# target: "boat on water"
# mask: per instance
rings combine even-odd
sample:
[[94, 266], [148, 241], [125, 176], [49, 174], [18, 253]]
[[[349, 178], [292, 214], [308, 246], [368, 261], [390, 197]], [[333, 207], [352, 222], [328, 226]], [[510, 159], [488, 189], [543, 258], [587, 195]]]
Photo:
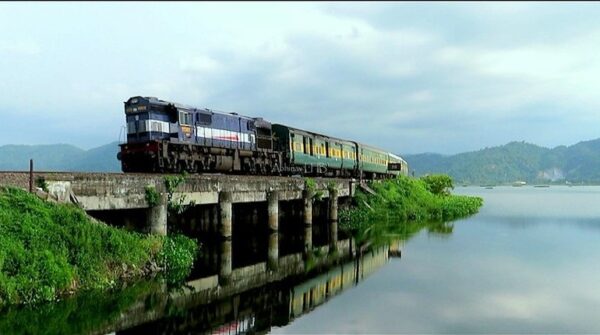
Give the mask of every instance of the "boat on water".
[[516, 181], [511, 185], [514, 187], [519, 187], [523, 186], [527, 184], [525, 181]]
[[539, 188], [546, 188], [550, 187], [550, 185], [546, 185], [545, 184], [541, 185], [534, 185], [534, 187]]

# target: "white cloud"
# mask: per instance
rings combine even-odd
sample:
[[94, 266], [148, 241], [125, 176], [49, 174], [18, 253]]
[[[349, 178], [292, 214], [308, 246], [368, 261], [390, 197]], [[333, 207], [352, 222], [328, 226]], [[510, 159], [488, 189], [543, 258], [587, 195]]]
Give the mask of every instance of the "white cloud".
[[[533, 4], [423, 4], [399, 3], [375, 4], [245, 4], [167, 3], [144, 6], [117, 3], [80, 6], [65, 3], [58, 6], [5, 5], [0, 15], [0, 26], [13, 27], [11, 36], [0, 39], [0, 75], [7, 79], [0, 81], [0, 98], [4, 107], [21, 108], [24, 114], [37, 115], [43, 110], [59, 111], [66, 118], [81, 111], [75, 107], [85, 104], [89, 115], [100, 114], [113, 109], [131, 94], [152, 95], [180, 102], [260, 116], [397, 150], [454, 152], [472, 148], [473, 143], [502, 144], [517, 136], [543, 145], [570, 144], [584, 136], [598, 136], [591, 125], [600, 122], [600, 99], [595, 92], [600, 80], [600, 64], [597, 60], [600, 31], [592, 5], [572, 12], [573, 6], [540, 6]], [[548, 129], [535, 125], [540, 118], [550, 128], [565, 130], [551, 138]], [[133, 20], [126, 19], [133, 10], [138, 13]], [[24, 14], [31, 18], [26, 25], [21, 18]], [[86, 135], [72, 132], [71, 139]], [[41, 54], [45, 57], [22, 57]]]
[[184, 71], [196, 72], [202, 74], [222, 70], [222, 65], [216, 60], [208, 56], [200, 55], [190, 56], [185, 57], [180, 60], [179, 68]]

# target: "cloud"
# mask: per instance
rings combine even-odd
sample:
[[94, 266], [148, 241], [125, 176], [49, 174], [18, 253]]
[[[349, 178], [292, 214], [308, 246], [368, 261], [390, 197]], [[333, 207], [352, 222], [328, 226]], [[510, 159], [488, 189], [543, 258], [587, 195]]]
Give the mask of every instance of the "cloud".
[[[124, 3], [91, 4], [83, 7], [67, 3], [57, 6], [3, 5], [0, 23], [14, 28], [10, 37], [0, 32], [0, 76], [0, 110], [17, 110], [27, 116], [50, 113], [67, 123], [72, 117], [106, 118], [106, 113], [115, 113], [110, 119], [115, 130], [123, 122], [122, 101], [133, 95], [148, 95], [187, 104], [245, 114], [366, 143], [399, 153], [434, 152], [453, 153], [506, 143], [517, 138], [547, 146], [572, 143], [597, 136], [599, 98], [595, 95], [600, 69], [595, 57], [600, 40], [600, 27], [596, 22], [599, 6], [519, 3], [471, 4], [438, 3], [434, 4], [393, 3], [363, 4], [265, 4], [247, 5], [184, 3], [140, 6]], [[35, 130], [66, 142], [81, 142], [87, 135], [83, 129], [57, 135], [42, 127]], [[30, 18], [26, 26], [21, 19], [25, 14]], [[0, 135], [0, 142], [13, 141]]]

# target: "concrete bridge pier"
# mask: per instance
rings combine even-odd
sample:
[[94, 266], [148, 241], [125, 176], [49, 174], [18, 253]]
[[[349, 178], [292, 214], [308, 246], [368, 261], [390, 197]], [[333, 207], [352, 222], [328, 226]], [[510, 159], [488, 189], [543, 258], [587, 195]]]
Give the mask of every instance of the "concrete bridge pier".
[[277, 271], [279, 263], [279, 235], [277, 232], [273, 232], [269, 235], [268, 244], [268, 259], [267, 266], [269, 270], [273, 271]]
[[219, 252], [220, 254], [219, 272], [218, 279], [220, 285], [226, 285], [231, 282], [232, 266], [232, 241], [229, 239], [223, 239], [220, 244]]
[[330, 237], [329, 242], [330, 240], [330, 246], [329, 248], [330, 252], [337, 250], [338, 232], [338, 190], [335, 188], [331, 188], [329, 191], [329, 211]]
[[232, 243], [231, 239], [232, 235], [232, 216], [233, 212], [232, 199], [232, 192], [220, 192], [219, 195], [220, 223], [219, 221], [219, 232], [221, 240], [220, 255], [219, 284], [224, 285], [230, 282], [232, 270]]
[[154, 206], [147, 209], [147, 225], [149, 233], [163, 236], [167, 236], [167, 201], [165, 195], [161, 193], [158, 204]]
[[270, 233], [268, 243], [268, 261], [267, 263], [269, 270], [277, 270], [279, 261], [279, 235], [278, 231], [279, 227], [279, 193], [276, 191], [272, 191], [267, 193], [268, 213], [268, 224]]
[[314, 191], [309, 190], [303, 191], [304, 211], [303, 215], [304, 219], [305, 232], [304, 237], [304, 254], [309, 253], [312, 249], [313, 246], [312, 241], [313, 206], [312, 200]]

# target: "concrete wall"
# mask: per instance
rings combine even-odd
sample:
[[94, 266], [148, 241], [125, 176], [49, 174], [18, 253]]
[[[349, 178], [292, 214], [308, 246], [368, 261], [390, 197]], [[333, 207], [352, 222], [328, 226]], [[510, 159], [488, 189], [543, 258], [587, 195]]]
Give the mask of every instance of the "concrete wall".
[[[166, 193], [163, 174], [81, 173], [67, 173], [35, 172], [34, 178], [43, 177], [52, 188], [58, 184], [63, 195], [65, 190], [71, 190], [79, 203], [85, 210], [102, 210], [144, 208], [148, 207], [145, 198], [145, 188], [149, 185], [154, 186], [159, 193]], [[279, 191], [279, 201], [301, 199], [305, 186], [305, 178], [296, 177], [213, 175], [189, 175], [184, 183], [178, 187], [174, 195], [175, 200], [185, 195], [185, 203], [193, 202], [197, 204], [218, 204], [218, 193], [224, 191], [233, 193], [233, 202], [249, 202], [266, 201], [266, 192]], [[357, 183], [346, 179], [324, 178], [314, 178], [316, 185], [316, 190], [322, 191], [324, 199], [330, 196], [327, 187], [329, 183], [334, 183], [338, 190], [338, 197], [352, 196]], [[29, 176], [27, 172], [0, 172], [0, 185], [7, 185], [27, 189]]]

